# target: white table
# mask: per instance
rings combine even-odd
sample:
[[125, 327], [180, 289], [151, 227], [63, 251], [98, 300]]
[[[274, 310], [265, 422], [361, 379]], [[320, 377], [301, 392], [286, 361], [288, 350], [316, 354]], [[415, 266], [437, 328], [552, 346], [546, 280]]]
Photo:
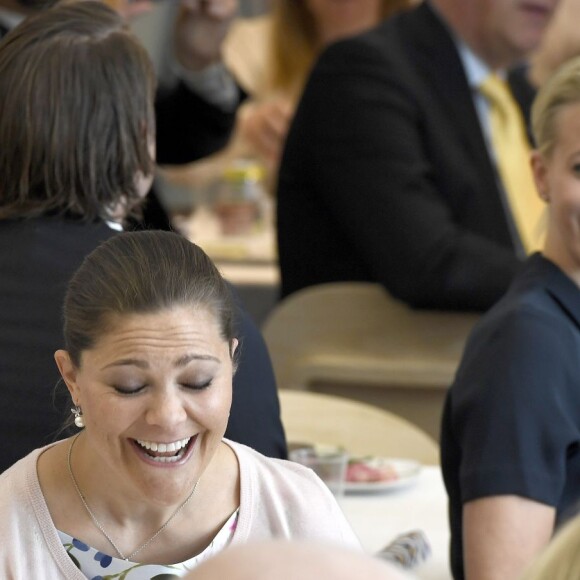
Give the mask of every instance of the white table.
[[426, 535], [432, 550], [431, 558], [411, 572], [418, 578], [429, 580], [447, 580], [451, 578], [448, 553], [449, 545], [449, 531], [447, 515], [447, 498], [439, 467], [425, 466], [422, 470], [416, 482], [411, 486], [377, 494], [347, 495], [339, 501], [343, 510], [366, 551], [371, 554], [377, 552], [387, 545], [399, 534], [417, 529], [422, 530]]
[[276, 253], [275, 233], [272, 224], [263, 229], [244, 236], [222, 236], [216, 216], [206, 207], [200, 207], [189, 221], [182, 223], [184, 232], [187, 237], [202, 247], [212, 259], [225, 279], [237, 287], [243, 303], [258, 325], [263, 322], [278, 301], [280, 277]]

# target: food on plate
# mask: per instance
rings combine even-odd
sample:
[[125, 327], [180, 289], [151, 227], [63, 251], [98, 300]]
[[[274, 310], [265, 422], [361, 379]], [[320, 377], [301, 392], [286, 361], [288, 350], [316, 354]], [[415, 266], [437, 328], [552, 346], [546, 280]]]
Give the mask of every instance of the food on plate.
[[352, 458], [348, 464], [346, 474], [346, 481], [352, 483], [360, 483], [383, 482], [395, 481], [399, 479], [399, 475], [392, 464], [372, 458]]

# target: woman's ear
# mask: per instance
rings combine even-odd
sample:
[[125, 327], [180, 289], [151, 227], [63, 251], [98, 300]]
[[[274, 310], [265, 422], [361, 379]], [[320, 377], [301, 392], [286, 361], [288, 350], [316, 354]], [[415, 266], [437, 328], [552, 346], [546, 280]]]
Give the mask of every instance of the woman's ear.
[[60, 373], [68, 389], [72, 399], [75, 405], [80, 405], [80, 394], [77, 379], [78, 369], [73, 363], [68, 352], [64, 350], [57, 350], [54, 355], [55, 360]]
[[544, 154], [536, 150], [534, 150], [531, 155], [531, 166], [538, 193], [541, 199], [549, 203], [548, 170], [547, 163]]

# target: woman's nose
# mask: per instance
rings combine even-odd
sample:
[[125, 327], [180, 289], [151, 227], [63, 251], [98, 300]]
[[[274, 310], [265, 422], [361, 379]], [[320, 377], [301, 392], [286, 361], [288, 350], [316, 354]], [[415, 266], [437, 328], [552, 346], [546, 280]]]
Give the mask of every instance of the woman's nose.
[[161, 391], [151, 398], [146, 414], [146, 420], [148, 424], [164, 427], [172, 427], [183, 421], [187, 418], [187, 413], [181, 396], [177, 389], [168, 388]]

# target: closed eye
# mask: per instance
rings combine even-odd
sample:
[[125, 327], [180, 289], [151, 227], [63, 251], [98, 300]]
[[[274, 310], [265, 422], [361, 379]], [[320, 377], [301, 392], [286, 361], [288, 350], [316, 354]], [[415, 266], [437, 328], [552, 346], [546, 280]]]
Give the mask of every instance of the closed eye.
[[133, 395], [138, 393], [142, 391], [147, 385], [145, 385], [134, 387], [124, 387], [113, 385], [113, 387], [117, 393], [124, 395]]
[[213, 378], [206, 381], [198, 383], [182, 383], [182, 387], [192, 390], [202, 390], [207, 388], [212, 384], [213, 380]]

